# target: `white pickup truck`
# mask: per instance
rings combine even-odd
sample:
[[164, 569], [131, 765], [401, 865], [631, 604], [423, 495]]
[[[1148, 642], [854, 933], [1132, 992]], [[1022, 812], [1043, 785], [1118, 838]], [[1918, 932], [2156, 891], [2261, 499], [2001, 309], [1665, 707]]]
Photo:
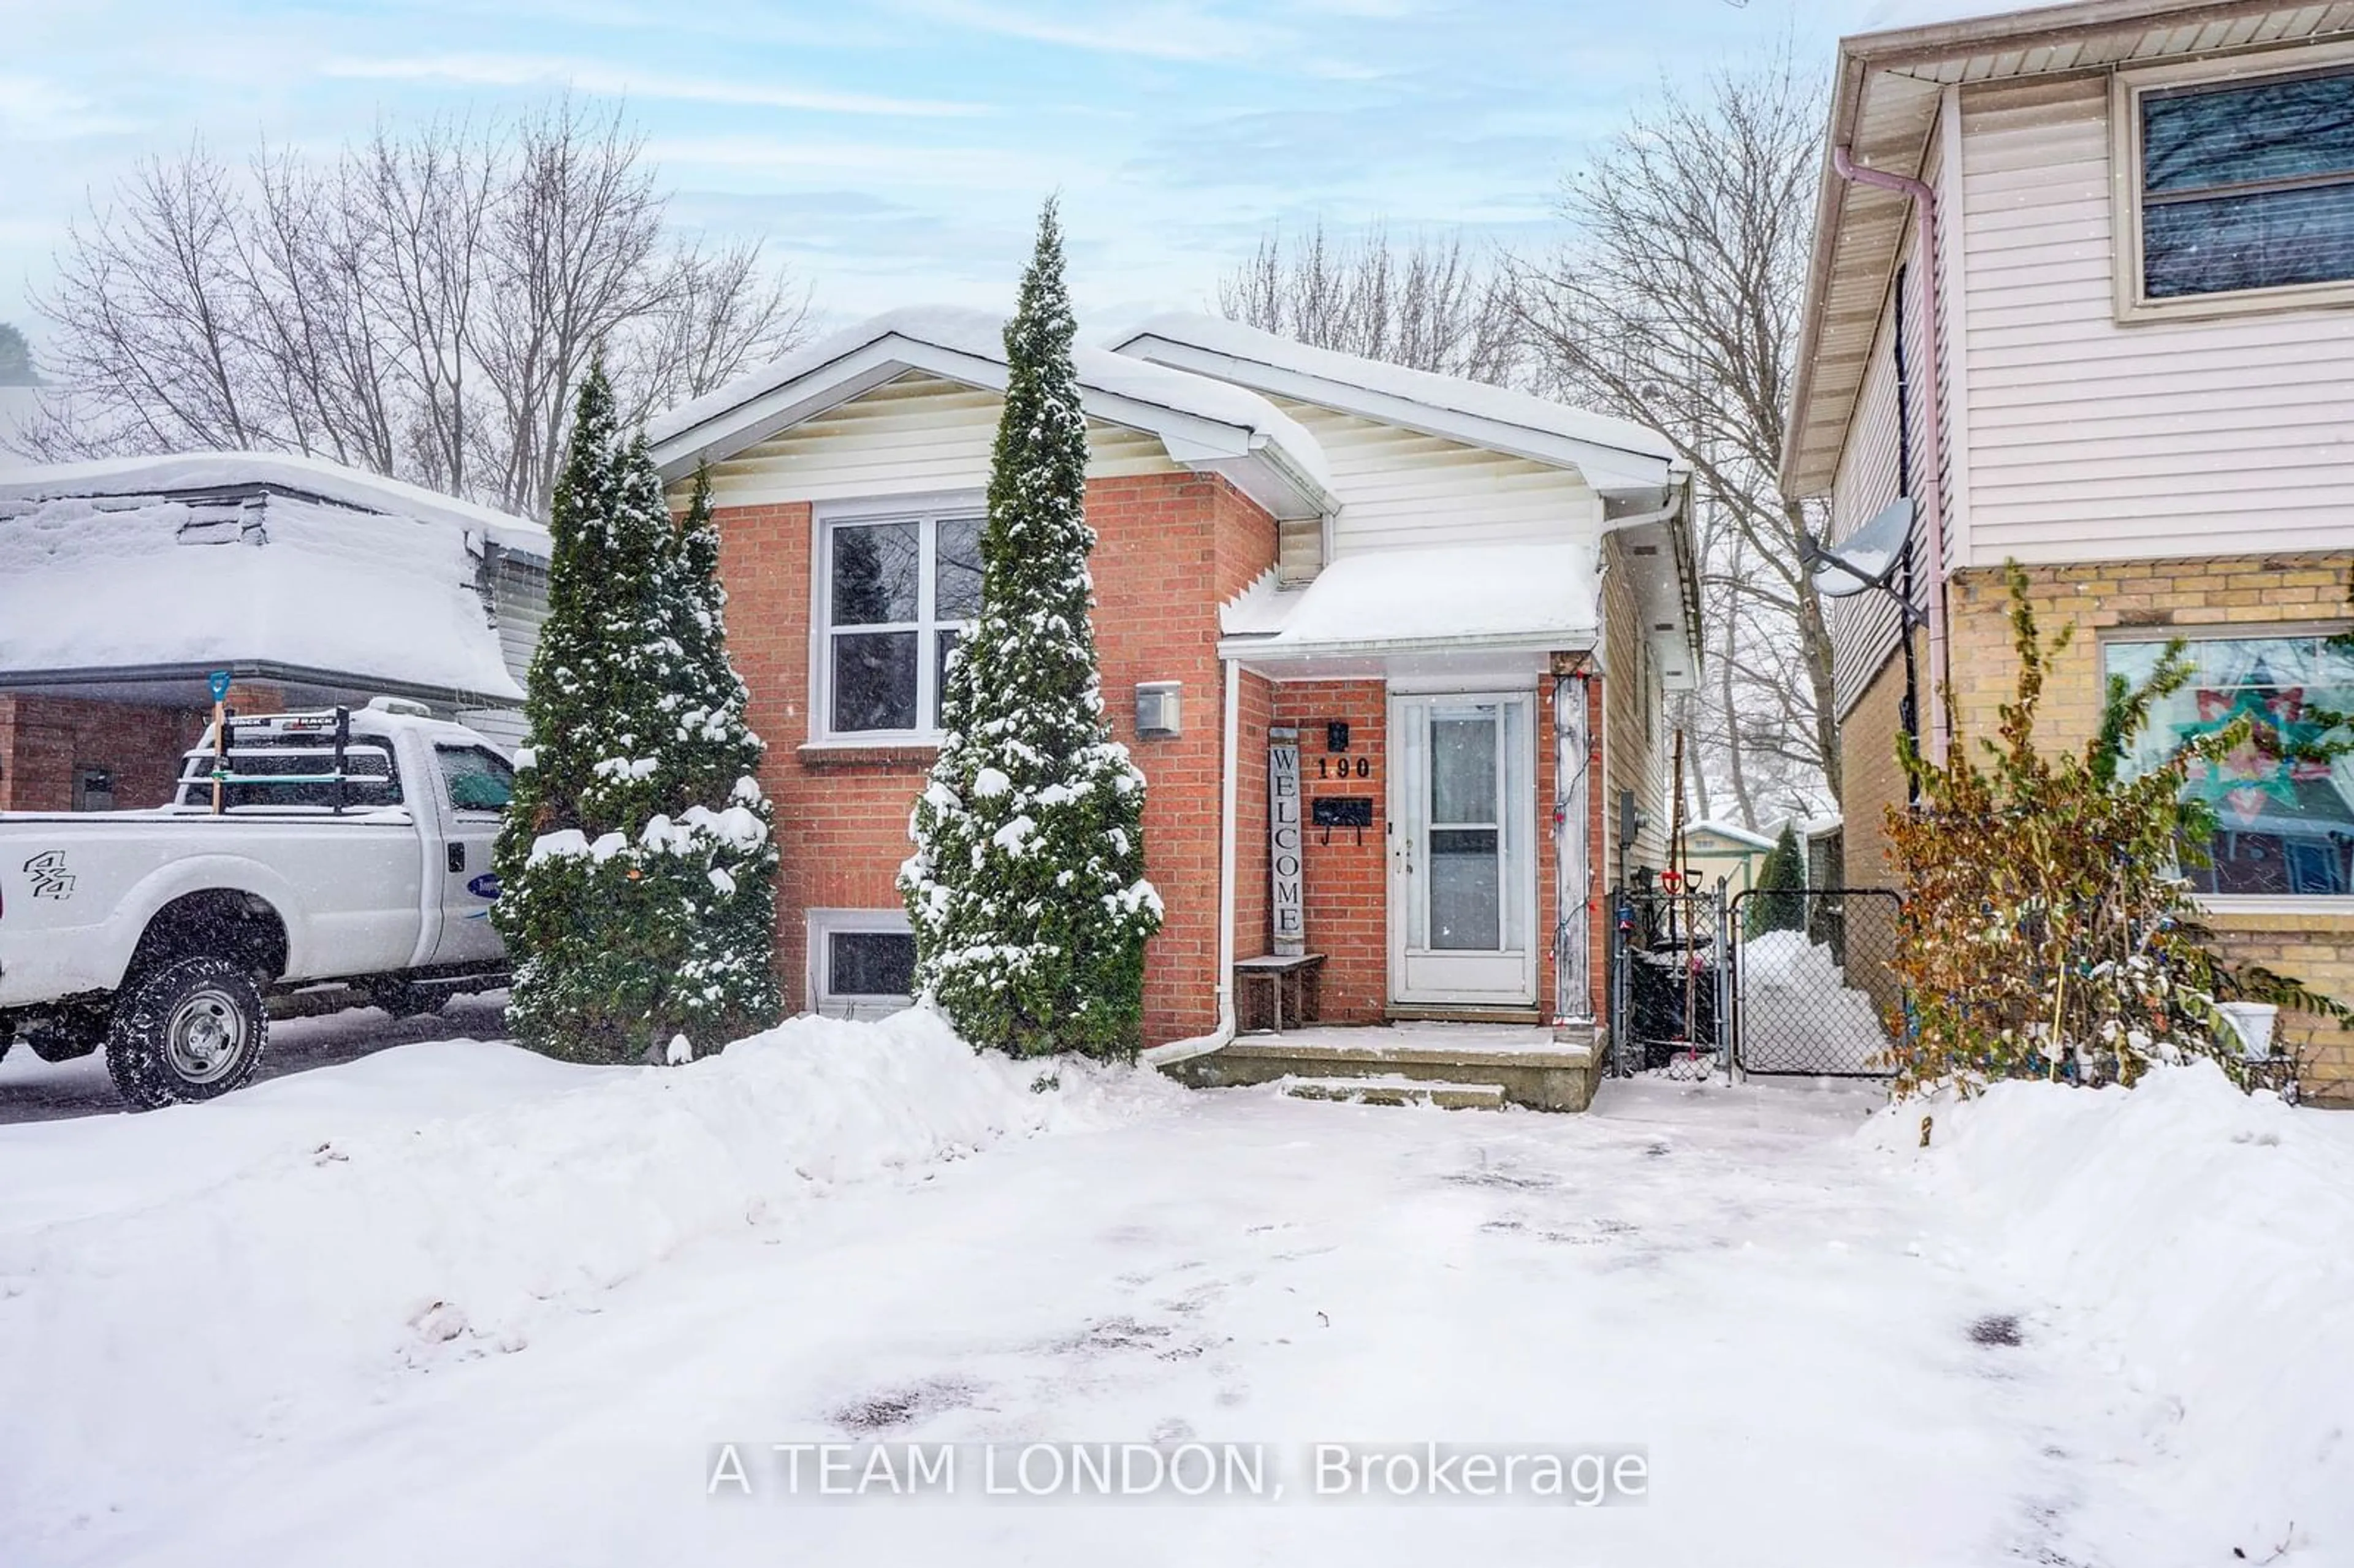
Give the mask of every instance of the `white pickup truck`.
[[434, 1010], [453, 994], [506, 984], [504, 947], [486, 916], [498, 889], [489, 856], [514, 780], [509, 762], [475, 731], [432, 718], [419, 705], [382, 697], [363, 709], [231, 718], [225, 740], [212, 727], [184, 758], [175, 800], [156, 810], [88, 813], [0, 813], [0, 1051], [15, 1037], [46, 1060], [59, 1061], [103, 1047], [113, 1083], [133, 1107], [148, 1108], [224, 1095], [251, 1077], [266, 1044], [270, 995], [338, 981], [398, 1014]]

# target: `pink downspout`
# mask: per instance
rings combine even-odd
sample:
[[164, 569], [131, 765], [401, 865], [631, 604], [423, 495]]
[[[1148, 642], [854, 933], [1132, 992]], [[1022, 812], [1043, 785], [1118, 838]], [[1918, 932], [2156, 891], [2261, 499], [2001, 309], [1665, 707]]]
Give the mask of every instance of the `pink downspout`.
[[1844, 144], [1832, 149], [1833, 170], [1843, 179], [1906, 196], [1913, 201], [1917, 230], [1916, 251], [1927, 344], [1925, 473], [1920, 490], [1926, 521], [1928, 656], [1929, 660], [1930, 760], [1942, 763], [1948, 747], [1945, 533], [1943, 510], [1944, 431], [1942, 359], [1939, 350], [1937, 206], [1935, 189], [1923, 181], [1855, 164]]

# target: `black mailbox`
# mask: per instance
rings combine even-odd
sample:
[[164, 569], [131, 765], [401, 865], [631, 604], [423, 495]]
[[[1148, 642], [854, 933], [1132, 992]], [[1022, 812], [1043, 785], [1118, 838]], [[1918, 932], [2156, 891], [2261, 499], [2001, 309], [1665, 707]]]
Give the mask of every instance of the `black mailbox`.
[[1331, 796], [1315, 799], [1312, 803], [1312, 824], [1319, 827], [1366, 828], [1373, 825], [1373, 800], [1369, 797]]

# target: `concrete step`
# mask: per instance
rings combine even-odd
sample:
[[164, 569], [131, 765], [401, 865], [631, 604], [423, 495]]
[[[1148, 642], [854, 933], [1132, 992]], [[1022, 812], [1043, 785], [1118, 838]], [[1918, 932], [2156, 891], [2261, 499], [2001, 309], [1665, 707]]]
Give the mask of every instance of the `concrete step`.
[[1339, 1077], [1289, 1077], [1278, 1081], [1279, 1091], [1293, 1097], [1375, 1105], [1431, 1105], [1446, 1109], [1500, 1109], [1507, 1103], [1501, 1085], [1413, 1079], [1398, 1075]]
[[1360, 1082], [1369, 1080], [1470, 1086], [1497, 1092], [1502, 1102], [1543, 1110], [1576, 1111], [1587, 1108], [1599, 1075], [1599, 1058], [1589, 1038], [1560, 1038], [1551, 1030], [1451, 1024], [1419, 1027], [1316, 1026], [1278, 1034], [1254, 1034], [1236, 1039], [1220, 1049], [1165, 1064], [1162, 1070], [1197, 1087], [1235, 1086], [1283, 1080]]

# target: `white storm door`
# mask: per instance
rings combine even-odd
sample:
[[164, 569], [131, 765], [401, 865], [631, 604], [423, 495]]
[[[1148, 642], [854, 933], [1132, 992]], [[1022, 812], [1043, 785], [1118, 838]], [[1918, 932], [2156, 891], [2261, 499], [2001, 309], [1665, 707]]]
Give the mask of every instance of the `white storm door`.
[[1395, 752], [1390, 784], [1390, 967], [1393, 1001], [1412, 1004], [1526, 1007], [1537, 1001], [1533, 703], [1527, 694], [1393, 696], [1389, 729]]

